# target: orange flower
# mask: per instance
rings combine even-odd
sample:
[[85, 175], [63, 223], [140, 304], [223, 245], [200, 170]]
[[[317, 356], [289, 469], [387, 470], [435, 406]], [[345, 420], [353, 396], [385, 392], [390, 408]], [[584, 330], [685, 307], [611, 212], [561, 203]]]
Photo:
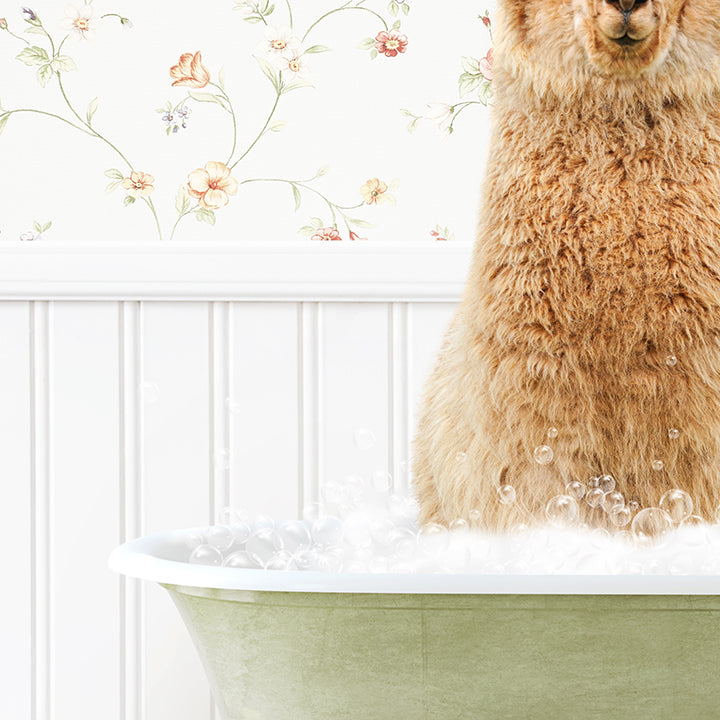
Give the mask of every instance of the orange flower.
[[122, 186], [131, 196], [136, 197], [140, 196], [147, 197], [154, 191], [154, 177], [146, 173], [133, 171], [130, 176], [123, 179]]
[[210, 81], [210, 74], [206, 67], [202, 64], [201, 52], [199, 51], [194, 54], [190, 53], [185, 53], [180, 56], [179, 63], [170, 68], [170, 76], [175, 79], [171, 86], [184, 85], [197, 88], [205, 87]]
[[228, 195], [235, 195], [239, 186], [236, 180], [230, 176], [231, 170], [224, 163], [216, 161], [208, 161], [204, 169], [199, 168], [189, 173], [187, 186], [189, 194], [198, 200], [201, 206], [210, 210], [216, 210], [228, 204]]
[[365, 200], [366, 204], [381, 204], [385, 199], [384, 194], [388, 188], [387, 184], [381, 181], [377, 178], [373, 178], [368, 180], [360, 189], [361, 194]]

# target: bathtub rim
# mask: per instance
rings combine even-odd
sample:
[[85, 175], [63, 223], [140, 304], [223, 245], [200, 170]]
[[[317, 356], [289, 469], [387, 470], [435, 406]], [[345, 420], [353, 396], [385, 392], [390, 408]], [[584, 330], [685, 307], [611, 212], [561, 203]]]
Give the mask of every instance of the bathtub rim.
[[189, 528], [158, 533], [128, 541], [114, 549], [108, 559], [109, 568], [123, 575], [139, 579], [150, 580], [166, 585], [232, 590], [314, 593], [395, 594], [499, 594], [522, 595], [720, 595], [720, 575], [670, 575], [660, 574], [638, 575], [549, 575], [510, 574], [496, 575], [464, 574], [365, 573], [294, 571], [271, 571], [259, 569], [243, 569], [197, 565], [167, 558], [174, 548], [184, 547], [184, 538]]

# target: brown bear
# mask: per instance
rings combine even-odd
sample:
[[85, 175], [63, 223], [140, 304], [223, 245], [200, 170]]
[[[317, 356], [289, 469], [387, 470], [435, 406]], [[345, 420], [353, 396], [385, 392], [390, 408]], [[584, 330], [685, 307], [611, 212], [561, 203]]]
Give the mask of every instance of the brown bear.
[[[547, 502], [573, 482], [603, 475], [613, 475], [624, 501], [640, 508], [657, 506], [663, 493], [675, 487], [691, 494], [696, 514], [712, 522], [720, 499], [720, 4], [715, 0], [499, 0], [493, 70], [495, 93], [491, 144], [482, 199], [483, 211], [464, 294], [449, 327], [422, 400], [413, 450], [413, 487], [420, 505], [420, 521], [449, 524], [458, 517], [491, 530], [544, 516]], [[602, 522], [608, 516], [582, 499], [582, 520]]]

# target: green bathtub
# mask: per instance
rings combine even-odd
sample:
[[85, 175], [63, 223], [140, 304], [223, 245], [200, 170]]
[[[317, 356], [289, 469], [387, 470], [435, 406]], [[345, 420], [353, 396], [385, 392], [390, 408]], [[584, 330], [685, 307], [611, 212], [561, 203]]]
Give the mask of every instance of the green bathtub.
[[158, 581], [169, 591], [195, 642], [224, 720], [578, 720], [624, 718], [648, 720], [719, 720], [720, 708], [720, 579], [716, 577], [669, 576], [373, 575], [245, 570], [196, 566], [179, 561], [185, 554], [182, 530], [135, 540], [114, 551], [110, 566], [124, 574]]

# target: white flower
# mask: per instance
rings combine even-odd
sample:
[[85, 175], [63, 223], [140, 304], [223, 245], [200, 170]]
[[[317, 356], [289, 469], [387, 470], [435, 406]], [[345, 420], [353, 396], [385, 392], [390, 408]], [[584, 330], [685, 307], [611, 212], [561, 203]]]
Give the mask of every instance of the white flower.
[[239, 0], [235, 3], [234, 10], [240, 10], [244, 16], [249, 16], [258, 13], [258, 7], [257, 3], [252, 0]]
[[428, 114], [424, 117], [433, 121], [441, 131], [448, 131], [452, 119], [453, 111], [453, 107], [445, 103], [428, 103], [427, 106], [429, 110]]
[[281, 56], [280, 61], [280, 69], [292, 73], [291, 77], [296, 78], [306, 78], [309, 72], [309, 68], [304, 56], [298, 51], [298, 52]]
[[19, 236], [20, 241], [33, 241], [42, 240], [42, 235], [33, 231], [29, 231], [24, 233]]
[[77, 40], [81, 39], [94, 40], [96, 35], [96, 30], [100, 20], [94, 17], [94, 9], [92, 5], [83, 5], [80, 9], [68, 4], [65, 13], [66, 17], [60, 22], [63, 29], [67, 30], [72, 38]]
[[259, 51], [265, 54], [269, 59], [283, 69], [285, 65], [284, 58], [299, 55], [301, 51], [301, 42], [299, 38], [292, 34], [292, 30], [286, 27], [280, 28], [272, 26], [268, 26], [265, 31], [265, 40], [258, 47]]

